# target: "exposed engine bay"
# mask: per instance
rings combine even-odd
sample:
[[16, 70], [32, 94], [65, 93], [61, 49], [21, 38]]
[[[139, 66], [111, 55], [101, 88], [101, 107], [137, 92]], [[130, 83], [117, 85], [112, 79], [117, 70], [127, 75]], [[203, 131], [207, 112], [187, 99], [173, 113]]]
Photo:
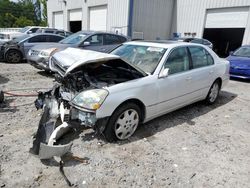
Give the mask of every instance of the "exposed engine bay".
[[66, 88], [74, 92], [79, 92], [83, 90], [90, 89], [106, 87], [110, 86], [124, 82], [142, 77], [144, 76], [141, 74], [136, 70], [132, 67], [127, 64], [124, 64], [123, 60], [116, 59], [118, 60], [112, 60], [105, 62], [100, 62], [93, 64], [89, 64], [81, 66], [64, 77], [63, 77], [59, 75], [56, 76], [56, 81], [60, 83]]

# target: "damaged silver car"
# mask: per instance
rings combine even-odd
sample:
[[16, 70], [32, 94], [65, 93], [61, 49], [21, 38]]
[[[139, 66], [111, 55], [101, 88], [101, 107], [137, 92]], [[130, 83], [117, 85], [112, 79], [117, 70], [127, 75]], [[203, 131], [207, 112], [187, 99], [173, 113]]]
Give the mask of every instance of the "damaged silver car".
[[[50, 69], [57, 73], [55, 78], [56, 83], [52, 90], [44, 93], [40, 93], [38, 98], [35, 103], [37, 108], [43, 108], [44, 113], [40, 121], [38, 130], [32, 150], [34, 154], [39, 154], [40, 158], [47, 158], [57, 155], [61, 156], [70, 149], [71, 144], [65, 145], [55, 145], [56, 140], [66, 132], [72, 126], [72, 122], [77, 122], [81, 125], [91, 127], [98, 132], [103, 134], [108, 141], [124, 140], [132, 136], [140, 123], [144, 123], [159, 116], [197, 101], [204, 100], [209, 104], [214, 103], [218, 97], [220, 89], [229, 81], [229, 65], [227, 61], [219, 58], [212, 50], [207, 47], [197, 44], [170, 42], [143, 42], [135, 41], [126, 43], [117, 48], [110, 54], [72, 48], [69, 48], [65, 50], [54, 54], [50, 60]], [[55, 125], [59, 118], [62, 125]]]

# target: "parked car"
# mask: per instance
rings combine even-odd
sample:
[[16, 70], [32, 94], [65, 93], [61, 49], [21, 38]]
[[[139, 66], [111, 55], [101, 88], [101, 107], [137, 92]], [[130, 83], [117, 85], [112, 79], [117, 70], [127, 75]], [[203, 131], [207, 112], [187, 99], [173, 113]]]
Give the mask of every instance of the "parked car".
[[71, 35], [73, 33], [71, 32], [66, 31], [53, 28], [41, 28], [37, 30], [36, 33], [51, 33], [61, 35], [65, 37], [67, 37]]
[[42, 28], [46, 28], [47, 27], [37, 26], [27, 26], [19, 30], [20, 33], [29, 34], [36, 33], [37, 30]]
[[227, 59], [230, 63], [230, 77], [235, 78], [246, 79], [250, 79], [250, 45], [245, 45], [232, 52], [231, 53], [229, 57], [227, 57]]
[[[221, 59], [209, 48], [203, 45], [187, 43], [174, 43], [144, 42], [134, 41], [125, 43], [113, 51], [109, 54], [73, 48], [69, 48], [63, 51], [55, 53], [50, 60], [50, 65], [53, 70], [59, 74], [56, 78], [57, 83], [52, 90], [41, 94], [36, 102], [36, 107], [45, 109], [36, 138], [49, 138], [49, 143], [46, 147], [52, 147], [62, 130], [66, 130], [69, 126], [68, 122], [77, 120], [83, 125], [91, 127], [105, 136], [108, 141], [124, 140], [132, 136], [140, 123], [144, 123], [157, 117], [182, 107], [198, 101], [204, 100], [209, 104], [213, 104], [216, 100], [222, 87], [229, 81], [229, 63], [226, 59]], [[61, 117], [63, 124], [55, 129], [55, 124], [51, 124], [47, 127], [51, 117], [56, 119], [57, 115]], [[66, 107], [69, 111], [69, 121], [64, 120], [64, 114]], [[48, 130], [48, 127], [51, 131], [55, 130], [54, 134]], [[40, 142], [48, 143], [44, 140]]]
[[29, 26], [25, 27], [21, 29], [17, 32], [9, 31], [11, 32], [0, 32], [0, 42], [6, 42], [18, 37], [28, 34], [30, 34], [35, 33], [38, 29], [42, 28], [46, 28], [45, 27], [37, 26]]
[[122, 43], [127, 41], [128, 40], [125, 36], [104, 32], [80, 31], [76, 33], [72, 35], [71, 35], [58, 43], [44, 44], [34, 46], [29, 52], [27, 58], [28, 62], [33, 66], [37, 68], [42, 70], [51, 71], [48, 65], [48, 61], [50, 56], [54, 53], [58, 51], [63, 50], [69, 47], [73, 47], [91, 50], [108, 53], [109, 52], [118, 46]]
[[202, 44], [209, 47], [209, 48], [213, 49], [213, 45], [212, 42], [209, 41], [209, 40], [201, 38], [194, 38], [191, 37], [187, 38], [180, 38], [172, 39], [180, 42], [189, 42], [193, 43]]
[[0, 43], [0, 59], [5, 60], [10, 63], [19, 63], [21, 60], [26, 59], [26, 55], [30, 48], [40, 43], [49, 42], [57, 42], [63, 39], [64, 39], [64, 37], [60, 35], [50, 34], [29, 34], [31, 35], [26, 34], [25, 35], [18, 37], [10, 41], [6, 42]]
[[15, 32], [11, 31], [12, 32], [0, 32], [0, 42], [6, 42], [12, 40], [14, 38], [19, 36], [21, 34], [19, 32]]

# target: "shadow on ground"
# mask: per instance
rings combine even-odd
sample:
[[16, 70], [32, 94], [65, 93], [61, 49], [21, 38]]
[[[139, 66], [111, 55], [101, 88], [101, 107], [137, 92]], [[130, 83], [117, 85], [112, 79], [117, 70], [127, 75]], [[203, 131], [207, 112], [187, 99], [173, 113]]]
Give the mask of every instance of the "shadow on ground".
[[250, 83], [250, 79], [246, 79], [234, 78], [230, 78], [230, 80], [241, 82], [248, 83]]
[[[198, 102], [188, 106], [162, 116], [151, 121], [142, 126], [140, 126], [134, 135], [130, 139], [123, 141], [119, 141], [117, 144], [121, 145], [129, 143], [145, 138], [151, 139], [154, 135], [166, 129], [186, 123], [192, 126], [195, 125], [194, 119], [207, 113], [215, 109], [228, 103], [237, 97], [237, 95], [226, 91], [222, 91], [216, 103], [208, 106], [203, 103], [205, 102]], [[106, 143], [105, 139], [102, 135], [96, 136], [94, 131], [81, 135], [81, 133], [87, 129], [80, 125], [76, 123], [71, 131], [65, 135], [62, 139], [58, 141], [61, 144], [65, 144], [71, 142], [76, 139], [80, 137], [83, 142], [92, 140], [96, 139], [100, 139]], [[59, 162], [54, 159], [41, 160], [44, 165], [51, 166], [59, 166]], [[72, 161], [64, 164], [67, 166], [73, 166], [82, 163], [78, 161]]]
[[[8, 82], [9, 80], [9, 79], [0, 75], [0, 84], [4, 84]], [[1, 88], [0, 87], [0, 89], [1, 89]]]
[[14, 105], [10, 105], [16, 100], [13, 98], [8, 98], [10, 97], [6, 98], [5, 96], [5, 99], [3, 103], [0, 103], [0, 113], [6, 113], [10, 112], [14, 113], [18, 111], [20, 110]]
[[121, 144], [126, 144], [127, 142], [131, 142], [139, 140], [143, 138], [147, 138], [151, 137], [157, 133], [169, 128], [173, 127], [186, 123], [192, 126], [195, 125], [195, 121], [192, 120], [194, 119], [208, 113], [213, 110], [228, 103], [237, 97], [237, 95], [226, 91], [221, 91], [220, 95], [218, 98], [217, 102], [212, 105], [206, 105], [203, 101], [195, 103], [180, 109], [167, 114], [153, 120], [138, 128], [138, 129], [133, 137], [127, 141], [121, 142]]
[[38, 71], [37, 73], [42, 76], [49, 77], [50, 78], [54, 78], [54, 74], [52, 72], [44, 71]]

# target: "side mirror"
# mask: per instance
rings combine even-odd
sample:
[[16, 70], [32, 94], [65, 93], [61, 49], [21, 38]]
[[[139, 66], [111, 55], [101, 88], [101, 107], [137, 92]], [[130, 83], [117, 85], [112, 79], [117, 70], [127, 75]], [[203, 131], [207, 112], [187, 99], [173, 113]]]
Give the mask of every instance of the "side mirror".
[[159, 75], [159, 78], [163, 78], [168, 77], [169, 73], [169, 68], [166, 68], [162, 70]]
[[233, 51], [231, 51], [230, 50], [229, 55], [233, 55]]
[[28, 31], [27, 34], [32, 34], [32, 31]]
[[83, 43], [83, 46], [89, 46], [90, 44], [90, 42], [87, 42], [87, 41]]

